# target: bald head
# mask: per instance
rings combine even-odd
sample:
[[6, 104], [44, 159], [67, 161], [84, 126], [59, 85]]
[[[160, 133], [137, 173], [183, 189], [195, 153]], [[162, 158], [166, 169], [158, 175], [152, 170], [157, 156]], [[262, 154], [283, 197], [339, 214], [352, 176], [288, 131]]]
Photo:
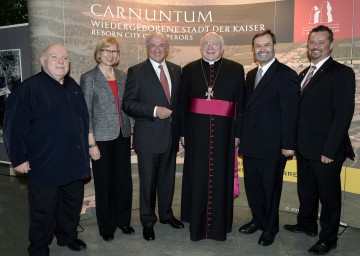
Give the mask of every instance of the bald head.
[[42, 51], [40, 58], [40, 61], [43, 69], [47, 74], [60, 83], [63, 84], [63, 80], [69, 71], [69, 64], [68, 51], [61, 45], [57, 44], [53, 44], [48, 46]]

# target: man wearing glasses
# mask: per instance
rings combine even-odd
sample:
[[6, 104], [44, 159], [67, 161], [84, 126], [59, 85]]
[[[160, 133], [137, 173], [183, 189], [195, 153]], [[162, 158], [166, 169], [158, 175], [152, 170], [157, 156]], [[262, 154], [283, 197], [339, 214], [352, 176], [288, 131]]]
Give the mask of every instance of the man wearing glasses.
[[208, 32], [200, 38], [200, 49], [202, 58], [190, 63], [183, 68], [180, 96], [180, 131], [181, 141], [185, 148], [185, 160], [184, 165], [181, 210], [181, 220], [190, 223], [190, 240], [195, 241], [207, 239], [222, 241], [226, 240], [226, 235], [231, 231], [233, 216], [233, 201], [235, 149], [239, 146], [240, 130], [239, 126], [240, 122], [244, 81], [244, 70], [242, 65], [222, 57], [224, 50], [224, 41], [222, 36], [215, 32]]

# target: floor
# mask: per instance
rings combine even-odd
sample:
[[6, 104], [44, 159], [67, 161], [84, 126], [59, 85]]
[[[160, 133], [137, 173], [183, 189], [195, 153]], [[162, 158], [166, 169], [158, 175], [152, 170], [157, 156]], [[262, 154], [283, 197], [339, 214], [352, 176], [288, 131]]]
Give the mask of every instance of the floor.
[[[255, 255], [308, 255], [307, 250], [317, 241], [317, 237], [310, 237], [303, 234], [294, 234], [281, 229], [276, 238], [274, 244], [268, 247], [264, 247], [256, 244], [261, 233], [259, 231], [251, 235], [244, 235], [237, 232], [240, 226], [250, 220], [250, 212], [248, 208], [244, 191], [242, 190], [239, 198], [235, 199], [233, 230], [228, 236], [226, 241], [222, 242], [207, 240], [193, 242], [189, 240], [188, 223], [183, 230], [174, 230], [170, 226], [158, 223], [154, 226], [156, 238], [154, 241], [145, 241], [142, 237], [142, 228], [139, 220], [138, 197], [138, 188], [139, 182], [137, 174], [136, 165], [133, 165], [133, 172], [134, 194], [133, 199], [132, 225], [136, 232], [132, 235], [124, 235], [120, 230], [116, 231], [114, 240], [110, 242], [103, 241], [98, 233], [94, 207], [89, 203], [86, 212], [82, 214], [79, 228], [79, 238], [87, 243], [88, 248], [82, 252], [73, 252], [65, 247], [59, 247], [54, 240], [50, 246], [50, 255], [55, 256], [101, 256], [106, 255], [163, 256], [167, 255], [182, 256], [206, 256]], [[10, 176], [1, 169], [7, 166], [0, 165], [0, 255], [5, 256], [27, 256], [27, 244], [28, 214], [26, 181], [21, 177]], [[350, 256], [360, 255], [360, 229], [349, 227], [345, 228], [341, 227], [337, 249], [332, 251], [329, 255]], [[180, 213], [181, 173], [182, 165], [178, 164], [176, 184], [173, 206], [175, 216], [179, 217]], [[296, 215], [280, 210], [280, 225], [296, 223]], [[284, 193], [296, 196], [296, 186], [284, 187]], [[86, 186], [85, 194], [89, 199], [93, 190], [93, 185], [91, 181]], [[242, 178], [239, 185], [242, 186]]]

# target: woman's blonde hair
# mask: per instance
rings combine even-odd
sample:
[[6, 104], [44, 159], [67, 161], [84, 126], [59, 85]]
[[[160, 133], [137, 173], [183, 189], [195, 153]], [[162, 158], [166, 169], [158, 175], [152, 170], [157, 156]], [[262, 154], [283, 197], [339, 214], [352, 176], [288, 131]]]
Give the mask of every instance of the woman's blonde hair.
[[120, 51], [119, 47], [120, 47], [117, 41], [114, 37], [109, 36], [101, 39], [97, 42], [94, 52], [94, 57], [95, 61], [99, 64], [101, 62], [100, 59], [100, 51], [104, 49], [104, 48], [108, 48], [110, 46], [115, 44], [117, 48], [118, 53], [117, 56], [117, 60], [114, 64], [114, 66], [117, 66], [119, 63], [119, 57]]

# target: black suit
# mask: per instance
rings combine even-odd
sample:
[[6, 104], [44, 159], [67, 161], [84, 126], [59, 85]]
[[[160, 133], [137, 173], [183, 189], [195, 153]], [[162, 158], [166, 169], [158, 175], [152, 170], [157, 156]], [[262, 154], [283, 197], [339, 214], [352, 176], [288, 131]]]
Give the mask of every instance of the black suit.
[[261, 226], [265, 231], [277, 233], [279, 229], [279, 223], [278, 210], [282, 188], [283, 172], [286, 162], [286, 158], [281, 154], [281, 149], [295, 150], [295, 146], [296, 130], [298, 118], [298, 108], [300, 88], [296, 72], [275, 59], [263, 76], [254, 91], [255, 78], [258, 68], [249, 71], [246, 78], [246, 94], [244, 112], [241, 135], [239, 153], [243, 155], [244, 165], [244, 180], [248, 202], [253, 214], [253, 221], [257, 226]]
[[[178, 96], [181, 67], [170, 62], [166, 62], [171, 78], [171, 99], [169, 104], [159, 79], [149, 59], [128, 69], [128, 73], [123, 101], [123, 110], [129, 115], [135, 118], [134, 135], [133, 142], [138, 159], [140, 182], [140, 218], [143, 226], [153, 225], [157, 220], [154, 210], [156, 202], [156, 192], [158, 196], [159, 218], [165, 221], [171, 218], [173, 214], [171, 208], [173, 196], [175, 178], [176, 158], [176, 154], [179, 144], [178, 119]], [[154, 110], [155, 106], [165, 107], [173, 111], [171, 117], [162, 120], [154, 116]]]
[[[322, 208], [320, 220], [322, 228], [319, 239], [322, 241], [331, 243], [337, 240], [337, 235], [341, 209], [341, 192], [340, 173], [342, 164], [347, 156], [352, 158], [354, 155], [348, 135], [348, 131], [354, 111], [355, 85], [355, 76], [352, 69], [335, 61], [330, 57], [318, 70], [302, 92], [300, 102], [300, 112], [297, 143], [298, 181], [298, 191], [300, 203], [300, 208], [297, 222], [307, 230], [317, 230], [317, 222], [319, 199], [322, 204]], [[320, 160], [322, 155], [333, 160], [331, 164], [323, 164]], [[299, 74], [301, 81], [305, 77], [309, 68]]]

